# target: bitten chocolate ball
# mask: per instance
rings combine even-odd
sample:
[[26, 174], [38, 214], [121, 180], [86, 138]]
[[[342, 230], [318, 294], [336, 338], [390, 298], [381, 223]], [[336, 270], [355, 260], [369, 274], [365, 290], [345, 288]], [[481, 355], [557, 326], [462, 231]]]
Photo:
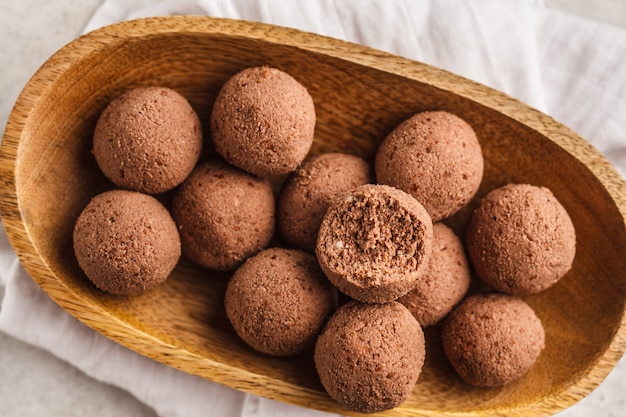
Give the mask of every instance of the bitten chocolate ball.
[[396, 127], [382, 142], [377, 152], [375, 160], [375, 173], [378, 182], [396, 187], [414, 196], [426, 209], [434, 222], [449, 217], [467, 204], [477, 192], [482, 180], [484, 164], [481, 147], [474, 131], [470, 125], [458, 116], [442, 111], [417, 113]]
[[234, 274], [228, 284], [225, 296], [225, 305], [227, 316], [239, 336], [254, 349], [267, 354], [277, 356], [291, 356], [312, 348], [318, 335], [329, 316], [334, 312], [337, 302], [337, 294], [335, 289], [328, 281], [320, 269], [314, 255], [303, 251], [278, 248], [271, 248], [263, 251], [247, 260]]
[[365, 302], [382, 303], [397, 299], [409, 291], [426, 270], [432, 250], [432, 222], [427, 212], [419, 202], [409, 195], [397, 189], [383, 185], [371, 185], [367, 184], [357, 188], [335, 202], [327, 211], [320, 226], [316, 250], [316, 254], [321, 267], [330, 280], [340, 291], [357, 300]]
[[461, 378], [471, 385], [490, 387], [500, 386], [517, 379], [529, 371], [536, 361], [545, 345], [545, 333], [541, 322], [529, 305], [519, 298], [504, 294], [490, 293], [488, 294], [476, 294], [465, 299], [443, 322], [441, 338], [445, 354]]
[[186, 99], [171, 89], [160, 87], [144, 87], [130, 90], [113, 100], [101, 114], [96, 125], [93, 138], [93, 154], [104, 175], [119, 187], [151, 194], [161, 193], [177, 186], [191, 173], [199, 158], [202, 147], [202, 136], [201, 125], [197, 115]]
[[319, 227], [323, 217], [332, 202], [346, 193], [360, 186], [372, 182], [373, 176], [371, 168], [362, 158], [342, 153], [323, 153], [306, 160], [288, 179], [283, 187], [278, 201], [277, 218], [277, 226], [282, 235], [289, 244], [314, 253]]
[[267, 246], [274, 232], [275, 216], [275, 202], [270, 183], [266, 179], [258, 178], [220, 161], [214, 161], [202, 164], [194, 170], [177, 191], [172, 204], [172, 214], [178, 226], [181, 238], [183, 255], [199, 265], [218, 270], [234, 270], [248, 257], [253, 255]]
[[99, 288], [110, 293], [122, 295], [136, 295], [156, 286], [166, 280], [176, 265], [181, 255], [180, 240], [176, 226], [167, 209], [155, 198], [141, 193], [123, 190], [112, 190], [95, 196], [83, 210], [78, 218], [73, 231], [73, 243], [75, 255], [79, 265], [89, 279]]
[[425, 357], [425, 341], [423, 332], [419, 324], [405, 307], [397, 302], [381, 304], [367, 304], [351, 301], [339, 308], [326, 325], [315, 346], [314, 359], [317, 371], [324, 388], [335, 401], [352, 410], [362, 413], [372, 413], [391, 409], [403, 403], [409, 396], [421, 373]]
[[433, 245], [432, 254], [425, 274], [417, 280], [415, 287], [397, 301], [405, 305], [423, 327], [429, 326], [437, 323], [447, 315], [463, 298], [469, 289], [471, 278], [470, 266], [461, 240], [451, 229], [442, 223], [436, 223], [433, 227]]
[[465, 239], [469, 257], [478, 277], [496, 290], [506, 293], [521, 296], [540, 292], [555, 284], [571, 269], [576, 251], [576, 236], [573, 224], [566, 210], [548, 188], [524, 184], [509, 184], [492, 191], [482, 199], [479, 206], [472, 214], [466, 233]]
[[261, 176], [285, 174], [295, 170], [305, 158], [312, 144], [316, 117], [313, 100], [305, 87], [290, 75], [277, 69], [264, 66], [245, 69], [231, 77], [222, 87], [215, 101], [211, 117], [211, 132], [216, 151], [228, 162], [250, 173]]

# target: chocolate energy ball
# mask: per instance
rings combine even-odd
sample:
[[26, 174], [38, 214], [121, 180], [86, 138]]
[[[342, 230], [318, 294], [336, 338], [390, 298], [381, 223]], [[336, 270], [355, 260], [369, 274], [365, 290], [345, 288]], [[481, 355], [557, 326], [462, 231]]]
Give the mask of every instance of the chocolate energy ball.
[[275, 201], [271, 186], [268, 180], [256, 177], [220, 161], [205, 162], [197, 167], [176, 192], [172, 205], [172, 214], [179, 228], [183, 255], [201, 266], [224, 271], [234, 270], [248, 257], [258, 252], [267, 246], [274, 232], [275, 216]]
[[154, 197], [136, 192], [124, 190], [111, 190], [95, 196], [83, 210], [78, 218], [73, 231], [73, 243], [75, 255], [79, 265], [89, 279], [99, 288], [110, 293], [122, 295], [136, 295], [156, 286], [166, 280], [176, 265], [181, 255], [181, 245], [176, 225], [166, 208]]
[[489, 387], [500, 386], [517, 379], [532, 368], [545, 345], [545, 333], [541, 322], [529, 305], [517, 297], [497, 293], [475, 294], [467, 298], [457, 307], [450, 314], [443, 322], [441, 338], [445, 354], [461, 378], [471, 385]]
[[157, 194], [174, 188], [184, 181], [198, 161], [202, 148], [202, 134], [201, 125], [197, 115], [185, 98], [171, 89], [162, 87], [144, 87], [130, 90], [113, 100], [100, 115], [93, 135], [93, 154], [104, 175], [119, 187], [151, 194]]
[[349, 409], [362, 413], [375, 413], [393, 408], [404, 402], [409, 396], [421, 373], [425, 357], [425, 341], [423, 332], [419, 324], [403, 305], [395, 301], [382, 304], [366, 304], [355, 301], [351, 301], [339, 308], [331, 318], [318, 338], [314, 353], [315, 365], [322, 384], [330, 396], [336, 401]]
[[277, 218], [277, 226], [282, 235], [288, 243], [302, 249], [314, 252], [317, 239], [318, 230], [323, 217], [331, 203], [344, 194], [362, 185], [369, 183], [374, 179], [370, 166], [362, 158], [344, 153], [323, 153], [308, 159], [289, 177], [283, 187], [278, 201]]
[[267, 249], [248, 259], [234, 274], [228, 284], [225, 296], [226, 314], [237, 333], [247, 344], [256, 350], [273, 356], [291, 356], [312, 348], [318, 335], [329, 316], [334, 312], [337, 304], [337, 291], [328, 281], [319, 267], [314, 255], [300, 250], [277, 248]]
[[305, 87], [290, 75], [277, 69], [264, 66], [245, 69], [231, 77], [222, 87], [215, 101], [211, 117], [211, 132], [216, 151], [228, 162], [255, 175], [264, 176], [283, 174], [293, 171], [305, 158], [312, 144], [316, 118], [313, 100]]
[[411, 196], [393, 187], [367, 184], [357, 188], [338, 200], [330, 206], [320, 226], [316, 249], [316, 254], [321, 267], [331, 282], [337, 286], [340, 291], [359, 301], [375, 303], [382, 303], [394, 300], [406, 294], [416, 283], [426, 270], [432, 250], [433, 230], [432, 221], [423, 206]]
[[470, 266], [461, 240], [451, 229], [442, 223], [436, 223], [433, 227], [433, 245], [432, 254], [425, 274], [417, 280], [416, 286], [405, 295], [397, 300], [405, 305], [423, 327], [429, 326], [437, 323], [447, 315], [463, 298], [469, 289], [471, 278]]
[[484, 164], [481, 147], [471, 126], [458, 116], [444, 111], [421, 112], [400, 124], [382, 142], [377, 152], [375, 160], [375, 173], [378, 182], [396, 187], [412, 195], [423, 204], [433, 220], [437, 221], [451, 216], [467, 204], [476, 193], [482, 180]]
[[576, 251], [576, 236], [573, 224], [566, 210], [548, 188], [524, 184], [509, 184], [492, 191], [484, 197], [470, 219], [465, 238], [468, 254], [478, 277], [495, 289], [505, 293], [522, 296], [543, 291], [557, 282], [571, 269]]

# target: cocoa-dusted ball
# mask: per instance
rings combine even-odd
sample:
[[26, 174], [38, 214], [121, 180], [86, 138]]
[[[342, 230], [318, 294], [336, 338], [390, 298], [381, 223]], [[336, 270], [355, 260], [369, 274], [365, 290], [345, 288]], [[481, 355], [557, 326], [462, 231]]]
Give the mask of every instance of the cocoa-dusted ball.
[[248, 257], [253, 255], [267, 246], [274, 232], [275, 216], [275, 200], [269, 181], [254, 176], [220, 161], [205, 162], [197, 167], [181, 186], [173, 199], [172, 214], [179, 228], [183, 255], [199, 265], [218, 270], [234, 270]]
[[316, 368], [322, 384], [330, 396], [340, 404], [352, 410], [362, 413], [372, 413], [391, 409], [403, 403], [409, 396], [421, 373], [425, 357], [425, 341], [423, 332], [419, 324], [403, 305], [395, 301], [382, 304], [366, 304], [355, 301], [351, 301], [339, 308], [328, 322], [316, 343], [314, 357]]
[[202, 147], [202, 136], [201, 125], [197, 115], [186, 99], [174, 90], [162, 87], [141, 87], [126, 92], [112, 101], [101, 114], [96, 125], [93, 138], [93, 154], [104, 175], [119, 187], [151, 194], [161, 193], [177, 186], [188, 176], [198, 161]]
[[283, 187], [278, 201], [277, 218], [277, 226], [282, 235], [288, 243], [302, 249], [314, 252], [319, 228], [323, 217], [332, 202], [346, 193], [360, 186], [371, 182], [373, 178], [372, 170], [367, 162], [357, 156], [341, 153], [323, 153], [307, 159], [288, 179]]
[[222, 87], [215, 101], [211, 117], [211, 132], [216, 151], [228, 162], [250, 173], [261, 176], [284, 174], [293, 171], [305, 158], [312, 144], [316, 118], [314, 103], [306, 88], [290, 75], [275, 68], [264, 66], [245, 69], [231, 77]]
[[397, 300], [405, 305], [423, 327], [429, 326], [437, 323], [447, 315], [463, 298], [469, 289], [471, 278], [470, 266], [461, 239], [448, 227], [440, 222], [433, 225], [433, 245], [432, 254], [426, 271], [417, 281], [415, 287], [402, 297]]
[[267, 354], [277, 356], [291, 356], [313, 347], [316, 339], [327, 319], [336, 310], [337, 294], [335, 289], [328, 281], [320, 269], [314, 255], [303, 251], [278, 248], [267, 249], [248, 259], [234, 274], [228, 284], [225, 296], [225, 307], [228, 318], [239, 336], [254, 349]]
[[449, 217], [467, 204], [476, 193], [482, 180], [484, 164], [481, 146], [472, 127], [460, 117], [444, 111], [421, 112], [400, 124], [382, 142], [377, 152], [375, 162], [375, 174], [378, 182], [396, 187], [414, 196], [426, 209], [434, 222]]
[[555, 284], [571, 269], [576, 251], [576, 236], [573, 224], [566, 210], [548, 188], [525, 184], [509, 184], [492, 191], [482, 199], [479, 206], [472, 214], [466, 233], [465, 239], [469, 257], [478, 277], [495, 289], [502, 292], [521, 296], [540, 292]]
[[427, 212], [419, 202], [409, 195], [397, 189], [388, 186], [366, 184], [355, 189], [331, 205], [324, 217], [319, 230], [316, 250], [316, 254], [321, 267], [331, 281], [342, 292], [355, 299], [363, 302], [382, 303], [397, 299], [409, 291], [426, 270], [432, 251], [432, 222]]
[[124, 295], [135, 295], [154, 287], [166, 280], [176, 265], [181, 255], [180, 240], [176, 226], [167, 209], [155, 198], [141, 193], [124, 190], [112, 190], [97, 195], [85, 207], [78, 218], [73, 231], [73, 243], [75, 255], [79, 265], [89, 279], [99, 288], [110, 293]]
[[536, 361], [545, 345], [545, 333], [541, 322], [530, 306], [521, 299], [513, 296], [498, 293], [475, 294], [467, 298], [457, 307], [450, 314], [443, 322], [441, 338], [445, 354], [461, 378], [471, 385], [490, 387], [500, 386], [517, 379], [529, 371]]

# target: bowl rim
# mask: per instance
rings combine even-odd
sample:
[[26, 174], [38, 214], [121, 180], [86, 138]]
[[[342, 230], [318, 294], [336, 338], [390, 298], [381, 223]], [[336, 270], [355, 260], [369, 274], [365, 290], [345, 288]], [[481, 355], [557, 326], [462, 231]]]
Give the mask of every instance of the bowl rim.
[[[29, 231], [22, 218], [17, 192], [15, 175], [23, 130], [40, 97], [48, 92], [65, 71], [92, 53], [128, 41], [167, 33], [204, 34], [216, 34], [255, 39], [319, 53], [382, 71], [389, 72], [451, 92], [496, 111], [539, 132], [579, 161], [584, 157], [587, 167], [604, 187], [620, 214], [626, 229], [626, 183], [618, 172], [594, 146], [549, 116], [501, 92], [447, 71], [419, 62], [357, 44], [294, 29], [257, 22], [201, 16], [166, 16], [130, 20], [106, 26], [76, 38], [51, 56], [35, 73], [24, 87], [9, 116], [0, 149], [0, 216], [10, 243], [26, 270], [42, 289], [58, 304], [85, 324], [118, 343], [160, 362], [187, 372], [200, 366], [212, 368], [211, 377], [193, 372], [196, 374], [234, 388], [273, 399], [284, 400], [278, 393], [291, 389], [290, 385], [277, 383], [272, 389], [260, 392], [254, 388], [259, 376], [249, 371], [250, 382], [244, 384], [233, 382], [230, 377], [235, 370], [240, 377], [244, 370], [199, 355], [168, 343], [129, 325], [102, 308], [97, 311], [78, 294], [72, 291], [49, 270], [29, 237]], [[544, 398], [543, 409], [526, 408], [522, 409], [494, 410], [501, 415], [545, 415], [546, 408], [553, 412], [567, 408], [587, 395], [599, 385], [618, 362], [626, 350], [626, 316], [623, 309], [621, 321], [607, 348], [581, 378], [564, 390]], [[89, 304], [90, 313], [84, 309]], [[430, 77], [435, 71], [438, 77]]]

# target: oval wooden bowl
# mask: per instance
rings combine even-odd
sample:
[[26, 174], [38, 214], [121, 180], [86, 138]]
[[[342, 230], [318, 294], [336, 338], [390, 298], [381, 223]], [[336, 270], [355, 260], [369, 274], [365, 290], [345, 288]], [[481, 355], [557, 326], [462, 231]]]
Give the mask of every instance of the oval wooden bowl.
[[108, 295], [94, 288], [80, 271], [72, 251], [72, 228], [77, 217], [92, 196], [112, 187], [99, 171], [90, 151], [92, 131], [99, 114], [112, 98], [132, 87], [154, 85], [172, 87], [188, 98], [202, 119], [207, 139], [207, 158], [211, 155], [208, 121], [215, 95], [229, 76], [246, 67], [269, 64], [291, 74], [309, 89], [317, 109], [316, 140], [311, 152], [340, 151], [358, 154], [371, 161], [380, 140], [397, 124], [418, 111], [440, 109], [458, 114], [475, 128], [486, 159], [485, 178], [478, 195], [468, 208], [447, 222], [462, 235], [470, 209], [491, 189], [512, 181], [548, 186], [568, 210], [576, 227], [578, 245], [573, 270], [553, 288], [527, 299], [546, 327], [546, 348], [535, 367], [519, 380], [502, 388], [476, 389], [461, 382], [442, 355], [436, 328], [427, 329], [428, 351], [425, 369], [409, 400], [385, 415], [462, 416], [492, 415], [525, 416], [553, 414], [582, 398], [599, 384], [618, 361], [626, 347], [625, 301], [626, 295], [626, 184], [608, 162], [587, 142], [551, 118], [503, 94], [441, 70], [361, 46], [298, 31], [256, 23], [198, 17], [177, 16], [125, 22], [100, 29], [75, 40], [51, 57], [26, 85], [8, 121], [0, 154], [1, 214], [9, 239], [27, 270], [49, 296], [78, 319], [117, 342], [154, 360], [234, 388], [297, 405], [352, 415], [327, 396], [317, 378], [310, 353], [287, 359], [273, 358], [254, 352], [238, 339], [225, 317], [222, 299], [228, 275], [200, 268], [182, 260], [168, 281], [158, 288], [135, 298]]

